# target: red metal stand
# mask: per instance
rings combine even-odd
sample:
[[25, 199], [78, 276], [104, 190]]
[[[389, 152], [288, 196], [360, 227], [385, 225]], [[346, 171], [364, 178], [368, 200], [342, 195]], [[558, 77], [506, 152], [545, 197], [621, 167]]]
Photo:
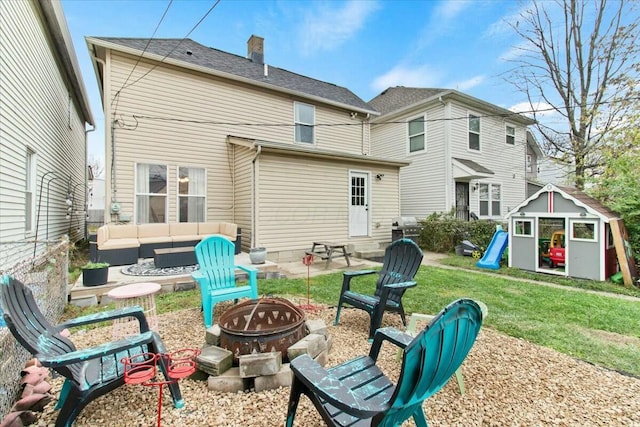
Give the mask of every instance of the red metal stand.
[[308, 312], [316, 312], [320, 311], [320, 307], [315, 306], [310, 303], [310, 266], [313, 262], [314, 258], [312, 254], [308, 254], [302, 258], [303, 264], [307, 266], [307, 305], [299, 305], [298, 307]]
[[[164, 385], [175, 382], [194, 373], [196, 369], [196, 358], [200, 353], [200, 349], [182, 349], [175, 352], [166, 354], [143, 353], [126, 358], [121, 359], [124, 366], [124, 380], [126, 384], [139, 384], [145, 386], [159, 386], [159, 391], [157, 417], [157, 426], [160, 427], [162, 407], [163, 390]], [[161, 358], [167, 368], [167, 375], [170, 380], [160, 380], [156, 379], [157, 373], [157, 364]]]

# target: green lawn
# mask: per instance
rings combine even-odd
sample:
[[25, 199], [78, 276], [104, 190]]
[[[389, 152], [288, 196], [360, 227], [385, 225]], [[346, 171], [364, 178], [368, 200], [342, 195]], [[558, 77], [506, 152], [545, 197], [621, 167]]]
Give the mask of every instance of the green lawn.
[[[422, 266], [416, 278], [418, 286], [407, 291], [403, 300], [406, 312], [436, 313], [453, 300], [464, 297], [480, 300], [486, 304], [489, 312], [484, 326], [561, 352], [592, 363], [640, 377], [640, 309], [640, 302], [630, 301], [567, 289], [551, 287], [513, 280], [507, 277], [498, 278], [479, 273]], [[336, 304], [341, 284], [341, 273], [312, 277], [310, 291], [312, 299], [327, 304]], [[306, 280], [260, 280], [259, 293], [306, 295]], [[373, 275], [353, 283], [356, 291], [372, 292], [375, 284]]]

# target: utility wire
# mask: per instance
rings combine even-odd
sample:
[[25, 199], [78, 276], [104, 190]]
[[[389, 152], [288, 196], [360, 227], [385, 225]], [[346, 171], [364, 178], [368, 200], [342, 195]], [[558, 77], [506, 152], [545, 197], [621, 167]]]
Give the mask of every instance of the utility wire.
[[[112, 101], [113, 106], [113, 102], [119, 99], [119, 95], [126, 85], [140, 62], [152, 40], [153, 40], [160, 26], [167, 14], [174, 0], [170, 0], [163, 14], [155, 28], [151, 36], [148, 40], [142, 52], [138, 57], [134, 66], [131, 70], [125, 81], [122, 85], [120, 89], [116, 93]], [[117, 102], [114, 110], [117, 110]]]

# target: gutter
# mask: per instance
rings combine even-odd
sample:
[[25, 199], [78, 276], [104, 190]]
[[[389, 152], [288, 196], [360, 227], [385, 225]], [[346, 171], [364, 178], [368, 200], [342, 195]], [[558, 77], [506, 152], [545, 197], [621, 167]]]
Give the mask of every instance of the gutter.
[[251, 200], [251, 247], [256, 247], [257, 223], [258, 212], [257, 211], [258, 204], [257, 202], [258, 192], [256, 186], [258, 181], [259, 169], [259, 163], [257, 163], [259, 157], [262, 151], [262, 146], [254, 142], [253, 147], [257, 151], [252, 160], [252, 180], [251, 193], [252, 191]]

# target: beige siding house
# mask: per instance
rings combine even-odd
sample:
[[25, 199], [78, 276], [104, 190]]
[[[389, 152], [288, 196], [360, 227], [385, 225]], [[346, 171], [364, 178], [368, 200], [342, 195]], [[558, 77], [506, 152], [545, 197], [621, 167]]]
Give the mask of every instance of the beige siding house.
[[[39, 251], [44, 245], [37, 245], [35, 241], [56, 240], [68, 233], [73, 241], [84, 237], [86, 192], [86, 139], [85, 124], [93, 125], [93, 119], [71, 39], [60, 3], [56, 1], [0, 1], [0, 272]], [[67, 198], [72, 203], [71, 212], [67, 212]]]
[[369, 102], [370, 106], [383, 114], [372, 119], [371, 136], [372, 155], [412, 162], [400, 171], [401, 215], [423, 218], [433, 213], [454, 211], [458, 218], [466, 220], [474, 217], [498, 220], [526, 198], [526, 143], [527, 126], [535, 122], [531, 119], [454, 90], [394, 87], [386, 90]]
[[225, 220], [237, 223], [242, 229], [243, 246], [265, 246], [272, 260], [293, 259], [309, 249], [314, 240], [332, 240], [352, 245], [390, 242], [392, 217], [399, 215], [399, 169], [409, 163], [402, 160], [387, 160], [370, 156], [370, 119], [377, 113], [349, 90], [268, 65], [264, 62], [263, 40], [253, 35], [249, 40], [247, 58], [206, 47], [191, 40], [154, 40], [140, 39], [87, 37], [101, 91], [107, 125], [106, 134], [106, 222], [172, 222]]

